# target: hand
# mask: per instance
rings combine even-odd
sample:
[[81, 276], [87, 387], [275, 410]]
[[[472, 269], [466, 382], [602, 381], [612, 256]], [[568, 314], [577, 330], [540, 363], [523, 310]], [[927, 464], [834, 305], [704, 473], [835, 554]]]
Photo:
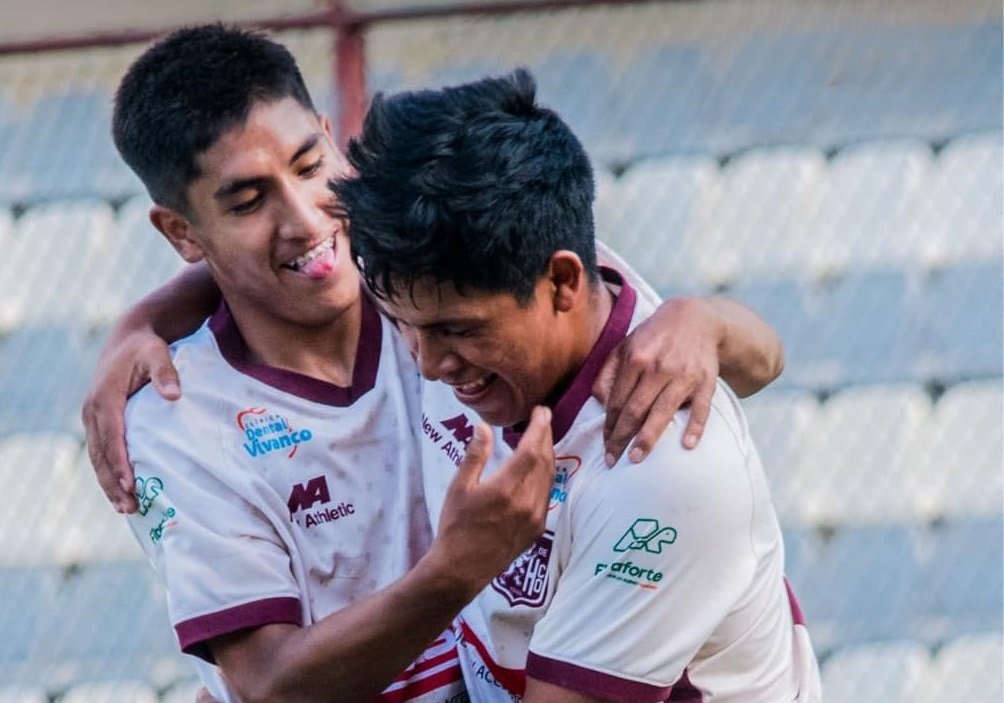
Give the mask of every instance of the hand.
[[98, 480], [108, 499], [119, 513], [134, 512], [137, 506], [134, 496], [134, 474], [128, 459], [125, 442], [124, 412], [127, 398], [151, 380], [157, 391], [165, 400], [173, 401], [180, 397], [180, 382], [169, 353], [167, 344], [150, 329], [146, 328], [111, 337], [103, 349], [82, 410], [82, 418], [85, 429], [88, 452]]
[[484, 423], [477, 424], [463, 461], [447, 492], [439, 523], [439, 533], [429, 552], [439, 556], [453, 579], [463, 587], [469, 600], [527, 549], [544, 530], [550, 494], [553, 485], [555, 466], [549, 408], [538, 407], [533, 410], [529, 424], [512, 456], [488, 478], [482, 480], [482, 474], [492, 449], [492, 434]]
[[593, 393], [606, 407], [604, 431], [607, 464], [612, 467], [634, 436], [628, 459], [635, 463], [644, 460], [680, 408], [689, 402], [691, 413], [683, 438], [683, 447], [691, 449], [697, 446], [709, 414], [719, 368], [719, 347], [724, 335], [724, 325], [714, 307], [699, 298], [678, 298], [663, 303], [652, 316], [640, 324], [614, 351], [607, 360], [593, 387]]

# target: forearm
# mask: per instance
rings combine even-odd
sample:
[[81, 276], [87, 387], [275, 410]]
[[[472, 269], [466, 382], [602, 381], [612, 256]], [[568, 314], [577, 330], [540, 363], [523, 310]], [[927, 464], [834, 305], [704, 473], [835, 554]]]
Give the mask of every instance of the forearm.
[[458, 586], [456, 580], [445, 576], [449, 571], [444, 562], [423, 558], [409, 574], [388, 587], [307, 627], [264, 628], [252, 633], [218, 641], [213, 648], [225, 676], [245, 703], [267, 702], [272, 703], [340, 703], [369, 700], [381, 692], [439, 637], [473, 594], [469, 588]]
[[205, 264], [199, 263], [187, 267], [175, 276], [130, 307], [116, 323], [112, 332], [112, 338], [123, 337], [136, 330], [149, 329], [166, 341], [173, 342], [194, 332], [205, 319], [214, 312], [220, 301], [220, 293]]
[[784, 367], [784, 353], [781, 341], [775, 331], [753, 311], [734, 300], [719, 296], [703, 298], [717, 314], [722, 324], [722, 332], [719, 345], [720, 375], [740, 397], [746, 397], [764, 388], [779, 376]]

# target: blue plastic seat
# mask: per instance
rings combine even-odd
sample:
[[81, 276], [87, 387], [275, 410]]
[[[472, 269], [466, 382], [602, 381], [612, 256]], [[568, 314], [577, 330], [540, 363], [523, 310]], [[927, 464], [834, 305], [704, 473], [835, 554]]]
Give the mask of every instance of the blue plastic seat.
[[927, 639], [938, 639], [972, 633], [1002, 631], [1002, 602], [1004, 571], [1002, 560], [1002, 520], [999, 516], [951, 520], [933, 529], [931, 550], [923, 570], [922, 577], [924, 585], [921, 603], [924, 633]]

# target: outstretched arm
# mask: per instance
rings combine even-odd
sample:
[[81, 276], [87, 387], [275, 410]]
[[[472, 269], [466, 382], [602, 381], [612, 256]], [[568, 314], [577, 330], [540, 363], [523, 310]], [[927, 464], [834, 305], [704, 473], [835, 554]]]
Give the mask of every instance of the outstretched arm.
[[82, 411], [82, 418], [86, 433], [88, 452], [98, 480], [107, 497], [119, 512], [133, 512], [136, 508], [133, 492], [133, 472], [126, 455], [124, 417], [126, 399], [151, 380], [159, 394], [167, 400], [177, 400], [181, 392], [178, 376], [170, 357], [166, 340], [175, 341], [194, 331], [219, 306], [220, 294], [205, 265], [201, 263], [189, 267], [132, 306], [114, 326], [101, 352]]
[[628, 458], [634, 463], [645, 458], [681, 406], [690, 403], [691, 412], [683, 443], [686, 448], [694, 448], [701, 437], [708, 415], [716, 377], [720, 376], [741, 396], [747, 396], [761, 389], [777, 378], [783, 367], [783, 347], [775, 331], [755, 313], [736, 301], [720, 296], [675, 298], [661, 303], [658, 294], [625, 262], [605, 245], [598, 243], [599, 261], [620, 271], [647, 301], [659, 307], [651, 317], [636, 328], [610, 356], [593, 389], [608, 413], [604, 433], [608, 464], [612, 465], [635, 437]]

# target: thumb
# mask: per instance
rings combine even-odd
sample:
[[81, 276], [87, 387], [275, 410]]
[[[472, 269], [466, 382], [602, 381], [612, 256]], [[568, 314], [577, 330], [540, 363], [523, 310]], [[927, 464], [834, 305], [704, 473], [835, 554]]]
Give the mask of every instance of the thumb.
[[181, 396], [180, 380], [177, 371], [169, 357], [152, 367], [150, 372], [151, 380], [158, 394], [166, 400], [171, 401], [178, 400]]
[[485, 466], [491, 453], [493, 444], [493, 436], [487, 425], [479, 422], [474, 426], [474, 433], [468, 444], [465, 456], [459, 468], [456, 479], [471, 485], [475, 485], [479, 482]]

